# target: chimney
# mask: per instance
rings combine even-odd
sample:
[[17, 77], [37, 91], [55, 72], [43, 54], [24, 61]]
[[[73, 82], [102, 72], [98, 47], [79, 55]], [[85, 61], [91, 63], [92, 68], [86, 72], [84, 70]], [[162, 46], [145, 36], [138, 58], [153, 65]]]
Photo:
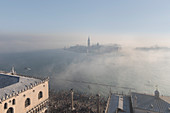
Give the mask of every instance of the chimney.
[[132, 106], [137, 107], [137, 96], [135, 94], [134, 101], [133, 105], [134, 103], [134, 105]]

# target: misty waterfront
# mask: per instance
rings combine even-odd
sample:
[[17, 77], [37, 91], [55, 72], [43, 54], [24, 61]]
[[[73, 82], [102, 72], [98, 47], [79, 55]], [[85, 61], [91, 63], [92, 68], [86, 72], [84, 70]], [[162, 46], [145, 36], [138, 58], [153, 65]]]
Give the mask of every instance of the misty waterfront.
[[[85, 81], [95, 83], [105, 84], [117, 86], [118, 87], [112, 87], [112, 92], [117, 92], [117, 91], [121, 93], [122, 91], [127, 93], [130, 89], [118, 88], [119, 87], [125, 87], [134, 88], [136, 89], [131, 91], [135, 91], [143, 93], [148, 93], [152, 94], [156, 87], [154, 86], [158, 85], [158, 90], [159, 88], [161, 94], [170, 96], [169, 86], [170, 78], [170, 74], [169, 76], [170, 71], [169, 66], [170, 68], [170, 51], [140, 51], [132, 49], [128, 49], [124, 48], [119, 52], [115, 52], [104, 54], [94, 54], [80, 53], [72, 52], [60, 49], [52, 50], [46, 50], [30, 52], [18, 53], [0, 54], [0, 70], [10, 71], [12, 66], [14, 66], [17, 73], [25, 75], [34, 76], [39, 76], [43, 77], [50, 76], [50, 88], [56, 90], [73, 88], [80, 91], [85, 92], [96, 93], [109, 93], [109, 87], [96, 85], [80, 83], [70, 82], [66, 80], [79, 81]], [[30, 68], [31, 70], [26, 69]]]

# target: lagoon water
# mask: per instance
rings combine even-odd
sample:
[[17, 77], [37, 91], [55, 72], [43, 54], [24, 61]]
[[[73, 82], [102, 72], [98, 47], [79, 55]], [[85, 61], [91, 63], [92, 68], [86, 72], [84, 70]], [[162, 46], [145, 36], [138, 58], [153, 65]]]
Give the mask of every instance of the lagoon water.
[[[73, 88], [80, 91], [85, 92], [95, 93], [108, 94], [111, 87], [106, 86], [91, 84], [79, 83], [82, 81], [93, 83], [105, 84], [110, 85], [116, 86], [111, 88], [112, 92], [125, 92], [125, 93], [129, 92], [129, 88], [134, 88], [130, 91], [138, 91], [137, 92], [153, 94], [153, 93], [157, 86], [161, 94], [161, 95], [165, 95], [170, 96], [170, 51], [157, 50], [151, 51], [142, 51], [131, 49], [123, 49], [119, 52], [114, 52], [106, 54], [78, 53], [73, 52], [60, 49], [52, 50], [35, 51], [31, 52], [0, 54], [0, 70], [6, 71], [10, 71], [12, 66], [14, 66], [17, 73], [32, 76], [43, 77], [50, 76], [50, 88], [55, 90], [68, 89]], [[31, 67], [31, 70], [26, 69]], [[120, 88], [124, 86], [126, 88]], [[78, 83], [75, 81], [79, 81]], [[75, 82], [69, 82], [73, 81]]]

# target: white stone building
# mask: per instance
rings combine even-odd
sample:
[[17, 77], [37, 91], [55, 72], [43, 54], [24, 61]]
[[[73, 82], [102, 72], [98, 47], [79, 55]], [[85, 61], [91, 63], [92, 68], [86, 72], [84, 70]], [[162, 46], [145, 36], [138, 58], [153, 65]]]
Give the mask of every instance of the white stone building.
[[18, 75], [14, 73], [7, 73], [1, 72], [0, 75], [0, 113], [47, 113], [48, 101], [49, 96], [48, 85], [49, 80], [48, 78], [44, 80], [39, 79], [35, 78]]

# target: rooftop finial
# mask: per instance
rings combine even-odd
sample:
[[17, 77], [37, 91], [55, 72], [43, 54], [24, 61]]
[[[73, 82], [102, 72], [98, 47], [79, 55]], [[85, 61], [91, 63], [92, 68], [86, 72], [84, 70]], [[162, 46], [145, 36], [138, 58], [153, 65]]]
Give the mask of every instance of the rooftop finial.
[[154, 86], [156, 87], [155, 93], [155, 97], [158, 98], [159, 98], [159, 96], [158, 85]]
[[16, 72], [14, 68], [14, 67], [13, 65], [11, 72], [12, 75], [16, 74]]

